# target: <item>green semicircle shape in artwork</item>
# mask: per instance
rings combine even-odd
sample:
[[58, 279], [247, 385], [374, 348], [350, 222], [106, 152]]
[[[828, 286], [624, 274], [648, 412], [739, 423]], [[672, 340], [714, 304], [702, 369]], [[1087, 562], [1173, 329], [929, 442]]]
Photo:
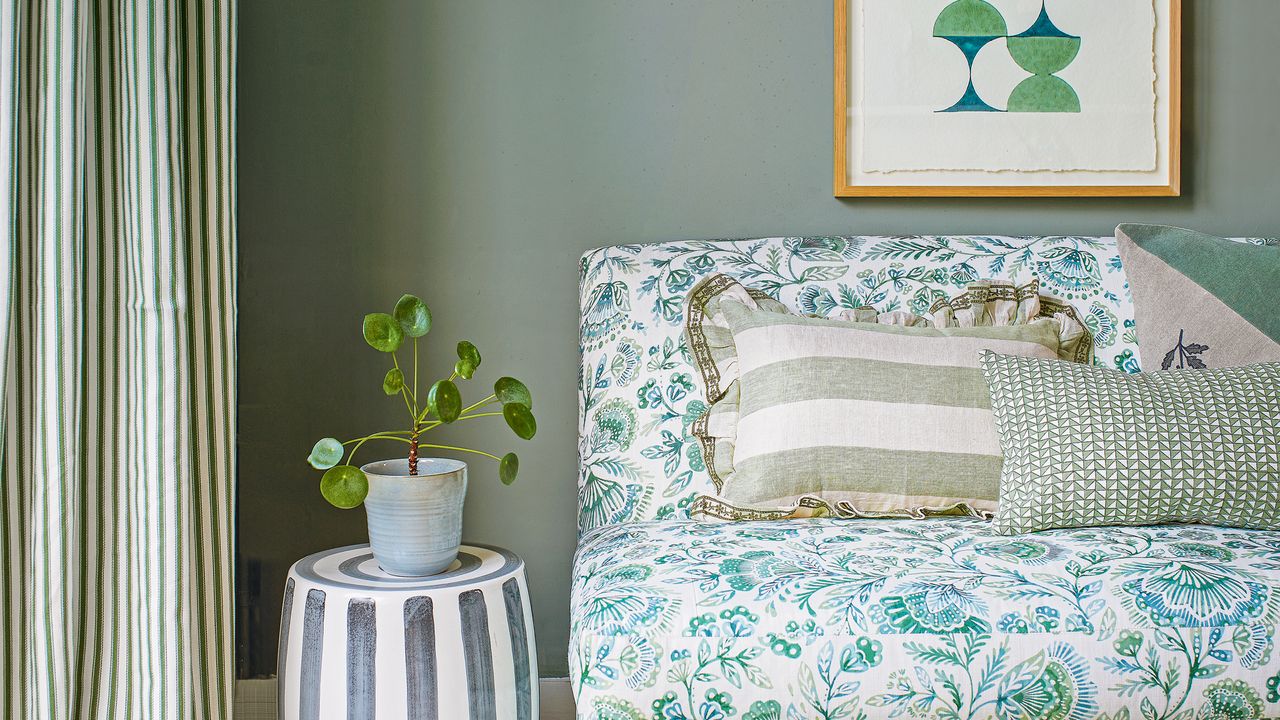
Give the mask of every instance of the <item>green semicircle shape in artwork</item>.
[[1077, 37], [1028, 37], [1016, 36], [1007, 38], [1006, 42], [1009, 53], [1020, 67], [1028, 72], [1039, 75], [1053, 74], [1064, 69], [1076, 58], [1081, 46], [1081, 39]]
[[1082, 110], [1079, 97], [1069, 83], [1059, 77], [1051, 75], [1033, 75], [1015, 87], [1008, 101], [1007, 112], [1039, 112], [1078, 113]]
[[999, 10], [984, 0], [956, 0], [942, 10], [935, 22], [933, 33], [935, 37], [966, 37], [970, 36], [989, 37], [1001, 37], [1008, 34], [1006, 22]]

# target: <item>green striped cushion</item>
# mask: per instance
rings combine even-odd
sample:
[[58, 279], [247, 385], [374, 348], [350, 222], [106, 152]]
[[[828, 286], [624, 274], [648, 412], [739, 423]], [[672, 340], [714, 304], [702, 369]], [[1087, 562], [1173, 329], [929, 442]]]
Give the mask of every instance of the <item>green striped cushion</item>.
[[[996, 509], [1002, 456], [978, 355], [984, 350], [1046, 358], [1079, 359], [1080, 347], [1092, 347], [1078, 318], [1054, 305], [1052, 317], [1042, 317], [1037, 295], [1010, 288], [1007, 305], [979, 303], [990, 312], [968, 313], [976, 321], [1018, 323], [995, 326], [939, 327], [931, 320], [901, 312], [879, 317], [863, 308], [849, 314], [872, 322], [797, 316], [779, 303], [721, 274], [706, 279], [690, 293], [687, 335], [711, 405], [693, 427], [719, 495], [698, 497], [692, 510], [695, 515], [727, 519], [757, 519], [828, 515], [851, 517], [921, 517], [939, 514], [990, 515]], [[949, 302], [934, 317], [951, 319], [962, 302]]]

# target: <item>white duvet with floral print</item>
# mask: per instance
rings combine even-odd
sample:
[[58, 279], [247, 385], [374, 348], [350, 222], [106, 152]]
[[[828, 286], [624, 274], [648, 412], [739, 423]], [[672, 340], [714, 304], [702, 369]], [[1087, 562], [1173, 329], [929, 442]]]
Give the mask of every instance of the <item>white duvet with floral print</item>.
[[606, 720], [852, 720], [884, 718], [963, 720], [1205, 720], [1280, 718], [1280, 534], [1192, 526], [1069, 530], [1009, 538], [994, 536], [984, 521], [960, 518], [919, 521], [812, 520], [700, 524], [687, 519], [691, 500], [713, 488], [689, 425], [707, 408], [683, 336], [684, 297], [696, 280], [715, 271], [730, 274], [800, 311], [825, 316], [858, 306], [923, 313], [938, 299], [959, 294], [975, 279], [1040, 281], [1042, 292], [1072, 302], [1096, 338], [1096, 363], [1134, 373], [1140, 368], [1128, 286], [1112, 237], [820, 237], [677, 242], [604, 248], [583, 256], [581, 283], [579, 549], [574, 568], [570, 664], [579, 717]]
[[583, 537], [574, 569], [570, 663], [580, 718], [611, 720], [727, 720], [906, 718], [1033, 720], [1222, 720], [1280, 718], [1280, 656], [1274, 646], [1280, 614], [1280, 534], [1193, 526], [1070, 530], [1014, 537], [994, 536], [986, 521], [958, 518], [921, 521], [808, 519], [779, 522], [699, 523], [692, 521], [654, 521], [600, 528]]

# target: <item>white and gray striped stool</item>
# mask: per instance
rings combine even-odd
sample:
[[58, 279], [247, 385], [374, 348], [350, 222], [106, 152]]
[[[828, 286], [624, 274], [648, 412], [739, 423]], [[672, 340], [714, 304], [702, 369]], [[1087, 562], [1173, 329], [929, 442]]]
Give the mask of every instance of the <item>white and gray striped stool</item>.
[[284, 597], [278, 660], [279, 716], [282, 720], [537, 720], [538, 690], [534, 635], [523, 560], [498, 547], [463, 545], [453, 567], [441, 574], [417, 579], [386, 574], [378, 566], [366, 544], [320, 552], [298, 561], [290, 570]]

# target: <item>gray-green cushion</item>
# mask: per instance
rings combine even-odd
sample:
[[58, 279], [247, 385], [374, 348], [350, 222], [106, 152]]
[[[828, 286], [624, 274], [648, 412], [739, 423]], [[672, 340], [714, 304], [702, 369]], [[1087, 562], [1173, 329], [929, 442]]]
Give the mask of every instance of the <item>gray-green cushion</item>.
[[1141, 363], [1143, 370], [1218, 367], [1280, 361], [1280, 316], [1275, 299], [1280, 283], [1280, 246], [1230, 240], [1180, 228], [1157, 225], [1122, 224], [1116, 228], [1117, 243], [1133, 297]]
[[982, 354], [982, 369], [989, 386], [1004, 460], [995, 525], [1001, 535], [1055, 528], [1188, 522], [1280, 531], [1280, 364], [1270, 363], [1223, 369], [1163, 371], [1131, 375], [1109, 369], [1037, 358], [1009, 356], [987, 351]]

